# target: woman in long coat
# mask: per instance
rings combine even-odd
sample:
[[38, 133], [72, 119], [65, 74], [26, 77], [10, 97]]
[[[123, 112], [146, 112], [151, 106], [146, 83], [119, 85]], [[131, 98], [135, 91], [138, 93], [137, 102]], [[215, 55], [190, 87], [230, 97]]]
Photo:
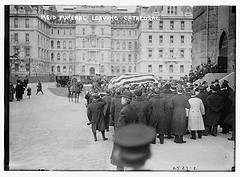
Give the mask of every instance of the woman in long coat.
[[[167, 103], [165, 99], [162, 94], [159, 94], [159, 91], [156, 91], [156, 95], [155, 95], [149, 100], [151, 109], [151, 113], [149, 121], [149, 126], [153, 127], [159, 135], [160, 143], [163, 144], [164, 142], [165, 123], [165, 119], [166, 115], [165, 113], [167, 108]], [[153, 144], [155, 144], [156, 143], [154, 139]]]
[[183, 90], [182, 88], [178, 88], [178, 94], [173, 97], [170, 104], [173, 109], [173, 116], [171, 129], [173, 134], [175, 135], [175, 139], [174, 142], [177, 143], [186, 143], [186, 141], [183, 141], [183, 135], [187, 134], [186, 133], [186, 112], [185, 108], [189, 109], [190, 107], [189, 103], [187, 99], [183, 94]]
[[205, 115], [205, 110], [204, 105], [201, 99], [196, 97], [195, 96], [195, 92], [193, 89], [191, 92], [191, 98], [187, 101], [189, 101], [190, 107], [188, 115], [188, 130], [191, 131], [191, 139], [196, 139], [196, 130], [199, 138], [202, 138], [202, 134], [203, 130], [205, 130], [203, 119], [202, 115]]

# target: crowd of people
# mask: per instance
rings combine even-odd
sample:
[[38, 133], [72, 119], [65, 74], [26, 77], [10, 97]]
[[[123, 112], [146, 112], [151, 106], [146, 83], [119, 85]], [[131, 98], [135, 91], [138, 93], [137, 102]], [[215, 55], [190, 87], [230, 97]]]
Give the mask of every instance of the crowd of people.
[[[142, 124], [154, 128], [157, 132], [156, 136], [152, 139], [151, 143], [156, 144], [158, 138], [161, 145], [164, 144], [164, 139], [172, 139], [176, 143], [186, 143], [183, 136], [189, 133], [192, 140], [196, 140], [208, 135], [217, 136], [218, 132], [217, 126], [220, 126], [222, 130], [220, 133], [227, 133], [232, 132], [232, 137], [229, 137], [228, 140], [235, 141], [235, 131], [234, 127], [235, 117], [235, 91], [228, 85], [228, 81], [224, 80], [220, 86], [218, 78], [209, 85], [206, 81], [198, 84], [163, 83], [159, 86], [154, 86], [150, 84], [143, 84], [134, 88], [130, 86], [123, 86], [110, 90], [108, 88], [104, 94], [95, 89], [90, 90], [85, 96], [87, 100], [87, 114], [89, 121], [89, 126], [91, 123], [94, 140], [97, 141], [97, 137], [96, 134], [98, 129], [102, 134], [103, 140], [106, 141], [105, 131], [109, 131], [109, 126], [113, 126], [115, 131], [130, 124]], [[123, 170], [125, 167], [118, 163], [112, 153], [111, 162], [112, 164], [117, 166], [117, 170]], [[116, 148], [114, 144], [113, 153]]]
[[[32, 88], [29, 86], [28, 85], [29, 81], [28, 76], [25, 76], [23, 80], [19, 77], [18, 78], [16, 81], [16, 85], [14, 87], [14, 85], [11, 81], [9, 84], [9, 101], [13, 101], [14, 99], [14, 94], [17, 102], [18, 101], [19, 101], [23, 99], [24, 92], [26, 91], [28, 98], [30, 99], [32, 92]], [[38, 80], [37, 87], [36, 85], [37, 89], [36, 95], [37, 94], [39, 93], [37, 92], [41, 92], [43, 94], [42, 88], [42, 84], [40, 80]]]
[[192, 82], [193, 82], [199, 79], [202, 79], [206, 74], [211, 73], [218, 73], [219, 69], [219, 68], [217, 64], [212, 64], [209, 58], [207, 64], [206, 63], [204, 64], [198, 65], [194, 71], [192, 70], [190, 70], [189, 75], [189, 81]]

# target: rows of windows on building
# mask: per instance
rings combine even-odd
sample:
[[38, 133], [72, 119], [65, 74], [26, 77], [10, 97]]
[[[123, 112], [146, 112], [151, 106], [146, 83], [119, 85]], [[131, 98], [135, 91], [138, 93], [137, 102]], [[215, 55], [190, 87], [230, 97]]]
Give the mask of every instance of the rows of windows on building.
[[[174, 73], [175, 70], [176, 72], [176, 68], [174, 68], [178, 66], [175, 65], [176, 66], [172, 65], [169, 65], [168, 68], [168, 73]], [[159, 65], [158, 68], [158, 72], [160, 73], [167, 72], [164, 70], [164, 66], [163, 65]], [[184, 73], [184, 65], [179, 65], [178, 68], [179, 66], [180, 72], [180, 73]], [[148, 65], [148, 72], [151, 73], [152, 73], [153, 66], [152, 65]]]
[[[176, 44], [184, 45], [185, 43], [185, 36], [183, 35], [169, 35], [168, 37], [167, 36], [159, 35], [158, 39], [157, 38], [154, 40], [158, 40], [159, 45], [160, 44], [166, 44], [166, 41], [169, 41], [169, 44], [172, 45], [175, 43]], [[153, 39], [153, 35], [149, 35], [148, 38], [148, 44], [152, 44], [154, 43]], [[175, 40], [177, 41], [173, 40], [177, 38], [177, 39], [179, 38], [180, 40]], [[168, 40], [164, 39], [165, 38], [167, 37], [168, 38]], [[180, 36], [180, 38], [178, 37]]]

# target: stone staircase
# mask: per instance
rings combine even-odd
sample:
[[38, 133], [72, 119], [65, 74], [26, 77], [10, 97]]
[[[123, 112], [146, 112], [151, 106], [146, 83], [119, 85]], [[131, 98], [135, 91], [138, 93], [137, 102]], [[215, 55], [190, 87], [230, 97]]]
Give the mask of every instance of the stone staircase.
[[199, 81], [201, 84], [203, 81], [207, 81], [210, 86], [211, 82], [215, 80], [216, 79], [218, 79], [221, 85], [221, 82], [223, 82], [223, 80], [227, 80], [229, 82], [229, 86], [233, 88], [236, 84], [235, 76], [235, 72], [233, 72], [229, 74], [227, 73], [209, 73], [205, 75], [202, 79], [199, 79], [194, 82], [194, 84], [197, 83], [198, 85]]

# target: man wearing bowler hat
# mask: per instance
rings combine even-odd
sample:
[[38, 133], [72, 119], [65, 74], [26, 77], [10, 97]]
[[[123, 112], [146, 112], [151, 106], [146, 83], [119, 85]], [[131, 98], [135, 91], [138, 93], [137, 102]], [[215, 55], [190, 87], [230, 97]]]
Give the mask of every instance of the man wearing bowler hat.
[[144, 165], [147, 159], [151, 158], [150, 144], [155, 137], [156, 135], [156, 131], [152, 128], [148, 126], [141, 124], [130, 124], [117, 130], [115, 136], [115, 147], [113, 150], [112, 156], [113, 156], [117, 163], [129, 168], [129, 170], [144, 170]]
[[[120, 112], [119, 114], [119, 118], [117, 124], [117, 130], [123, 127], [128, 125], [129, 124], [137, 124], [138, 122], [138, 116], [135, 109], [132, 107], [130, 103], [132, 99], [132, 94], [130, 91], [126, 90], [125, 90], [122, 95], [121, 104], [122, 102], [123, 107]], [[111, 160], [111, 164], [116, 165], [118, 171], [123, 171], [124, 169], [124, 165], [117, 160], [113, 154], [116, 147], [115, 143], [114, 142], [112, 154], [110, 158]]]
[[217, 86], [213, 86], [212, 89], [212, 94], [207, 97], [207, 108], [206, 113], [205, 126], [205, 130], [204, 135], [207, 136], [211, 127], [213, 128], [212, 133], [213, 136], [217, 136], [217, 124], [221, 114], [221, 111], [224, 105], [223, 98], [218, 93], [218, 88]]

